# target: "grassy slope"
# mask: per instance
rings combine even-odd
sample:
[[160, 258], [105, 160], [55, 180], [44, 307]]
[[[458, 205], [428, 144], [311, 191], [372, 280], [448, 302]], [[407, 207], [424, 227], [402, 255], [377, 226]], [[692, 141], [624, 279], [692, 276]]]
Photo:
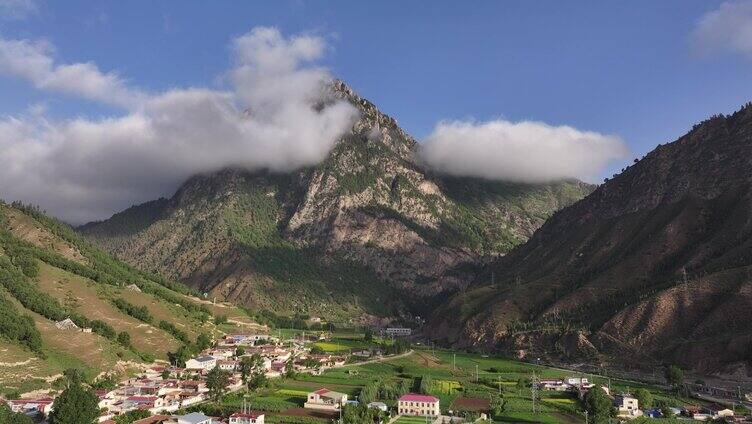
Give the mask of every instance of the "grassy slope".
[[[179, 346], [180, 342], [156, 326], [163, 319], [186, 333], [192, 341], [201, 332], [220, 334], [227, 331], [252, 328], [263, 331], [240, 309], [227, 305], [206, 305], [181, 286], [136, 271], [98, 251], [76, 236], [63, 225], [37, 214], [0, 204], [0, 231], [4, 231], [0, 243], [0, 257], [17, 262], [20, 255], [31, 256], [39, 265], [39, 275], [24, 282], [33, 289], [49, 295], [57, 307], [91, 320], [102, 320], [118, 331], [129, 332], [133, 346], [140, 352], [151, 354], [158, 358], [165, 358], [168, 351]], [[47, 387], [55, 377], [70, 367], [80, 368], [92, 377], [103, 371], [117, 371], [126, 374], [140, 359], [134, 352], [98, 334], [57, 330], [53, 321], [24, 307], [10, 292], [0, 286], [0, 294], [10, 300], [20, 314], [30, 316], [42, 339], [42, 351], [36, 355], [25, 347], [0, 335], [0, 393], [20, 392]], [[135, 306], [145, 306], [154, 319], [150, 325], [123, 313], [111, 302], [116, 299], [124, 299]], [[200, 318], [200, 314], [220, 315], [219, 311], [233, 321], [220, 327]], [[136, 282], [144, 291], [136, 292], [122, 287]]]
[[[164, 357], [168, 351], [174, 350], [179, 345], [178, 341], [162, 330], [127, 315], [119, 310], [112, 304], [112, 300], [120, 297], [127, 290], [117, 287], [105, 286], [60, 269], [44, 264], [40, 268], [40, 274], [38, 279], [40, 288], [55, 298], [62, 304], [72, 310], [83, 314], [91, 319], [98, 319], [108, 323], [118, 332], [127, 331], [130, 335], [134, 345], [141, 350], [151, 352], [159, 357]], [[187, 317], [182, 317], [166, 312], [161, 304], [155, 299], [148, 311], [155, 317], [154, 324], [158, 323], [160, 319], [166, 319], [188, 333], [192, 340], [196, 335], [195, 327], [181, 323]], [[156, 310], [160, 311], [157, 318]]]

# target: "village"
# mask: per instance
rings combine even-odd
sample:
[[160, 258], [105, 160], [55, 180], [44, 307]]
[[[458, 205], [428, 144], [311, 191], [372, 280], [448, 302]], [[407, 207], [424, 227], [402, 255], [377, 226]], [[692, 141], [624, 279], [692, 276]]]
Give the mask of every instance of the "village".
[[[452, 380], [435, 380], [424, 374], [414, 380], [420, 384], [407, 387], [390, 399], [364, 396], [367, 386], [349, 387], [327, 376], [336, 371], [346, 380], [359, 381], [358, 370], [385, 364], [400, 364], [407, 358], [425, 360], [435, 355], [418, 346], [398, 352], [360, 345], [336, 353], [328, 352], [320, 347], [336, 344], [326, 332], [303, 332], [287, 338], [265, 334], [228, 334], [213, 342], [212, 346], [184, 360], [174, 359], [173, 363], [157, 362], [112, 388], [96, 390], [100, 412], [98, 422], [106, 424], [134, 423], [139, 424], [241, 424], [331, 422], [360, 422], [342, 419], [350, 407], [370, 411], [369, 422], [404, 424], [425, 423], [490, 422], [504, 412], [511, 400], [502, 387], [511, 383], [498, 380], [498, 395], [493, 388], [483, 393], [466, 389], [460, 393]], [[517, 394], [531, 401], [533, 415], [551, 413], [548, 407], [555, 402], [584, 405], [593, 402], [590, 391], [596, 391], [610, 409], [613, 421], [622, 421], [670, 418], [692, 421], [735, 422], [752, 422], [733, 408], [715, 403], [689, 404], [671, 406], [645, 399], [644, 388], [632, 393], [629, 387], [598, 384], [582, 374], [549, 378], [542, 373], [539, 379], [534, 371], [530, 380], [516, 383]], [[302, 397], [292, 416], [286, 417], [258, 408], [243, 395], [242, 402], [223, 415], [207, 405], [251, 387], [260, 387], [272, 379], [294, 382], [290, 376], [322, 377], [304, 385], [282, 386], [277, 391]], [[32, 417], [36, 422], [45, 423], [55, 400], [48, 396], [5, 400], [11, 410]], [[380, 331], [385, 340], [405, 340], [412, 332], [405, 328], [390, 328]], [[476, 384], [494, 387], [494, 380], [479, 380], [478, 360], [474, 359]], [[584, 408], [584, 422], [597, 422]], [[346, 390], [329, 390], [327, 381]], [[452, 368], [457, 371], [456, 354], [452, 353]], [[395, 367], [403, 375], [403, 364]], [[292, 389], [311, 387], [308, 391]], [[126, 422], [123, 417], [135, 417]], [[488, 372], [497, 372], [492, 366]]]
[[[348, 363], [385, 358], [383, 351], [360, 349], [337, 355], [326, 353], [320, 349], [312, 348], [310, 343], [327, 339], [327, 333], [322, 332], [317, 335], [303, 335], [299, 338], [283, 339], [266, 334], [243, 334], [227, 335], [220, 339], [211, 347], [179, 364], [156, 363], [137, 375], [121, 382], [113, 390], [101, 389], [96, 390], [101, 412], [98, 421], [105, 424], [116, 424], [115, 418], [137, 411], [144, 411], [149, 417], [134, 421], [139, 424], [175, 423], [182, 424], [264, 424], [264, 412], [247, 410], [231, 414], [227, 421], [198, 412], [179, 414], [179, 411], [208, 401], [212, 395], [210, 379], [213, 372], [221, 371], [224, 377], [221, 390], [222, 394], [239, 390], [247, 386], [249, 378], [272, 379], [295, 373], [309, 373], [317, 375], [328, 369], [341, 367]], [[5, 400], [12, 412], [24, 414], [44, 423], [53, 407], [54, 397], [47, 397], [12, 399]], [[357, 404], [356, 400], [348, 400], [347, 395], [322, 388], [309, 394], [305, 409], [325, 411], [338, 411], [347, 404]], [[56, 323], [57, 328], [61, 330], [75, 329], [86, 332], [91, 329], [78, 329], [70, 319]], [[390, 336], [410, 336], [410, 330], [402, 328], [384, 330], [384, 334]], [[374, 403], [373, 407], [387, 412], [386, 404]], [[434, 415], [438, 416], [438, 403]]]

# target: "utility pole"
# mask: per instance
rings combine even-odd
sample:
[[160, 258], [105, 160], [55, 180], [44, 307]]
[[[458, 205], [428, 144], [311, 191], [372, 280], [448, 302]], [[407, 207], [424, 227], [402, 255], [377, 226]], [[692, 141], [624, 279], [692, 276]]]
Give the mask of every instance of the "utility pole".
[[453, 353], [453, 370], [456, 371], [456, 353]]
[[479, 379], [479, 375], [478, 364], [476, 364], [476, 383], [477, 383]]

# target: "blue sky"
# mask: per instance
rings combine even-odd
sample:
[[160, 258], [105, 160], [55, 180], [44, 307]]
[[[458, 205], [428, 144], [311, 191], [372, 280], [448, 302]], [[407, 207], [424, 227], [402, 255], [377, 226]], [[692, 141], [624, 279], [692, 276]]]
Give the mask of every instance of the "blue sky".
[[[0, 36], [7, 39], [45, 40], [54, 46], [54, 57], [62, 63], [93, 62], [103, 72], [114, 71], [130, 85], [149, 92], [181, 87], [221, 87], [220, 78], [232, 65], [230, 41], [259, 26], [276, 27], [283, 35], [310, 34], [324, 39], [329, 48], [318, 62], [396, 119], [409, 132], [421, 139], [429, 136], [440, 120], [486, 121], [501, 118], [511, 121], [533, 120], [621, 137], [631, 154], [600, 171], [603, 177], [660, 144], [676, 139], [701, 120], [713, 114], [732, 112], [752, 98], [752, 56], [742, 48], [722, 46], [710, 52], [699, 49], [692, 37], [701, 18], [722, 6], [722, 2], [705, 0], [568, 2], [556, 1], [421, 2], [285, 1], [264, 2], [148, 1], [59, 2], [41, 1], [31, 3], [30, 11], [0, 21]], [[106, 117], [118, 113], [117, 107], [38, 89], [14, 76], [1, 76], [0, 114], [13, 115], [43, 101], [49, 117], [60, 119], [75, 117]]]

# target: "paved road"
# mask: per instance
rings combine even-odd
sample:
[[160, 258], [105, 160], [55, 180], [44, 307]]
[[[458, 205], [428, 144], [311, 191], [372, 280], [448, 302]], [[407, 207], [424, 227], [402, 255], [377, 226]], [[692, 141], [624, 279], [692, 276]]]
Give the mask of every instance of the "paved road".
[[401, 354], [390, 356], [384, 356], [369, 360], [358, 362], [351, 363], [333, 367], [331, 368], [339, 368], [353, 366], [358, 366], [373, 363], [384, 362], [402, 358], [412, 355], [415, 351], [411, 349], [411, 350]]

